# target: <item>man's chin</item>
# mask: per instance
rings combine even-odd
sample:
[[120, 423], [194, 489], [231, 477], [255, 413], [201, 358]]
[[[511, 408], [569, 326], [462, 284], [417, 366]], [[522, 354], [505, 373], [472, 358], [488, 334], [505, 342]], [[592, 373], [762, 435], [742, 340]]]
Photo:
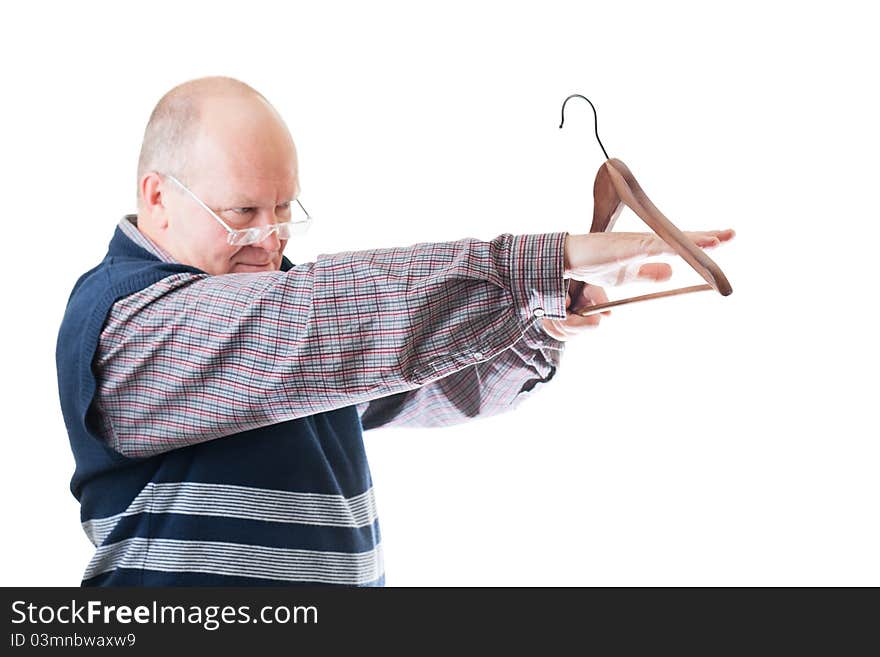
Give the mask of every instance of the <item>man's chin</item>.
[[246, 272], [269, 271], [273, 271], [277, 269], [273, 262], [262, 264], [240, 263], [234, 263], [232, 271], [235, 272]]

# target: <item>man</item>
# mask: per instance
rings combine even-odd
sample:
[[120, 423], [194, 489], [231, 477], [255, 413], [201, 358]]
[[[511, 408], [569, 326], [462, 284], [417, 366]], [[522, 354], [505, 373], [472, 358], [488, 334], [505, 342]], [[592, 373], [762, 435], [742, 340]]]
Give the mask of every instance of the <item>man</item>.
[[[513, 409], [538, 384], [553, 378], [566, 338], [600, 319], [567, 314], [567, 308], [608, 300], [600, 287], [566, 279], [605, 265], [616, 275], [622, 264], [669, 249], [649, 234], [571, 236], [563, 232], [430, 244], [321, 256], [314, 262], [295, 266], [281, 254], [289, 238], [309, 224], [300, 200], [296, 146], [281, 118], [261, 94], [235, 79], [215, 77], [188, 81], [161, 98], [148, 122], [138, 165], [138, 212], [120, 220], [104, 260], [75, 283], [60, 330], [56, 352], [62, 409], [77, 467], [70, 488], [81, 504], [81, 524], [97, 549], [83, 576], [82, 585], [383, 585], [385, 579], [379, 523], [361, 431], [381, 426], [444, 426]], [[657, 280], [668, 278], [668, 264], [644, 264], [635, 274]], [[724, 239], [712, 231], [690, 235], [709, 247]]]

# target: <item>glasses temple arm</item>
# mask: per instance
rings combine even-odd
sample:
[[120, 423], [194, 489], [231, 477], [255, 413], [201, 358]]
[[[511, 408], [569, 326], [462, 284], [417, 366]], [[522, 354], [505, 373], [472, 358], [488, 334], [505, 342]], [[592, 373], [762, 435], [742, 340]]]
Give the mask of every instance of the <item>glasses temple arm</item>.
[[197, 196], [178, 180], [173, 176], [167, 173], [167, 177], [173, 181], [178, 185], [202, 207], [219, 223], [223, 226], [226, 231], [231, 234], [236, 232], [231, 228], [210, 208]]

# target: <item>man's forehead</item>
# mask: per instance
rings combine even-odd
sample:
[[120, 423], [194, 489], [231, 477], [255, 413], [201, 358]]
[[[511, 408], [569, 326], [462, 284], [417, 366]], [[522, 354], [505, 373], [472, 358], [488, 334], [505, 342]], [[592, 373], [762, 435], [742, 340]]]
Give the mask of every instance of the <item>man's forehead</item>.
[[256, 124], [238, 123], [224, 131], [208, 130], [203, 126], [190, 157], [191, 167], [197, 172], [197, 176], [219, 196], [236, 205], [258, 205], [273, 197], [287, 196], [291, 198], [299, 193], [297, 153], [295, 147], [286, 128], [274, 121], [261, 121]]
[[297, 175], [278, 178], [258, 178], [254, 177], [236, 178], [231, 178], [227, 184], [224, 197], [236, 206], [255, 206], [284, 197], [290, 200], [299, 195], [299, 183]]

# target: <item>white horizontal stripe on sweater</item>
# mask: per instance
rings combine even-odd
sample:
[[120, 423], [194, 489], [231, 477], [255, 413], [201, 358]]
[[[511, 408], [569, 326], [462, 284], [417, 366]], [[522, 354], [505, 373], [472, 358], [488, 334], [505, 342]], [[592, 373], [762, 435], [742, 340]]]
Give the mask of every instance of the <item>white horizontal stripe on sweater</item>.
[[361, 585], [371, 583], [384, 574], [384, 560], [381, 543], [366, 552], [354, 553], [292, 549], [223, 542], [168, 539], [150, 539], [137, 537], [100, 547], [87, 568], [83, 579], [88, 579], [117, 568], [133, 568], [172, 572], [194, 572], [265, 579], [347, 585]]
[[149, 482], [124, 512], [108, 517], [88, 520], [82, 523], [84, 531], [95, 546], [101, 545], [122, 517], [147, 512], [229, 517], [275, 522], [357, 528], [372, 524], [377, 516], [373, 487], [359, 495], [348, 498], [341, 495], [296, 492], [234, 485], [187, 482], [157, 483]]

